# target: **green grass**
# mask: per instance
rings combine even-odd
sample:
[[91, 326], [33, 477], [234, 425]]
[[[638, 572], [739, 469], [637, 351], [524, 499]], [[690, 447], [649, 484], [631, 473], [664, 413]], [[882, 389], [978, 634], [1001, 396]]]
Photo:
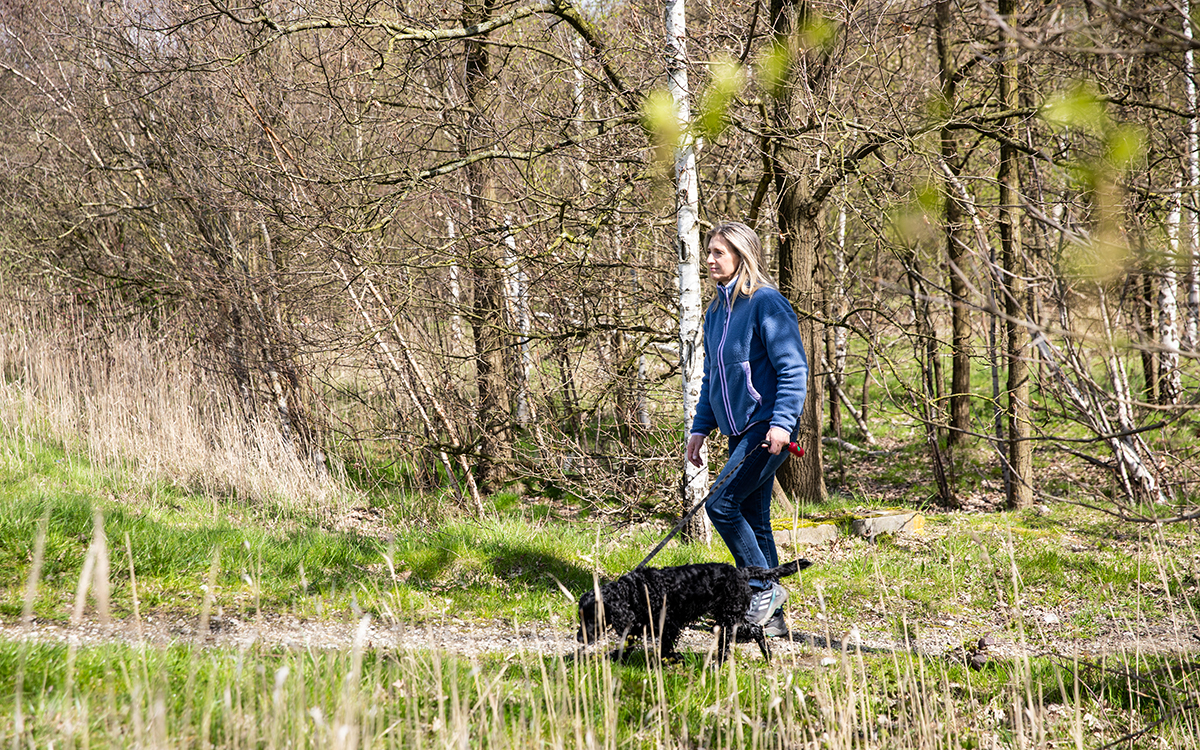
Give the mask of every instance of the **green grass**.
[[[198, 606], [215, 556], [219, 559], [214, 604], [235, 615], [264, 609], [310, 614], [317, 611], [350, 615], [354, 603], [370, 609], [387, 596], [389, 604], [420, 618], [422, 610], [453, 608], [483, 619], [546, 619], [567, 605], [554, 578], [578, 592], [592, 586], [593, 572], [613, 576], [635, 565], [659, 538], [661, 527], [647, 526], [618, 540], [590, 525], [548, 522], [549, 506], [525, 507], [512, 496], [501, 496], [487, 520], [449, 520], [432, 529], [428, 524], [406, 522], [397, 508], [391, 507], [394, 538], [390, 541], [330, 529], [323, 518], [276, 514], [161, 487], [123, 486], [110, 469], [98, 469], [51, 448], [26, 446], [29, 459], [6, 461], [0, 493], [0, 613], [11, 617], [21, 613], [27, 572], [41, 516], [48, 514], [44, 560], [34, 614], [50, 620], [64, 620], [92, 537], [94, 509], [101, 511], [112, 560], [114, 614], [124, 617], [133, 611], [130, 558], [142, 608], [185, 608]], [[679, 564], [707, 559], [711, 550], [685, 547], [664, 549], [655, 564]]]
[[[233, 614], [267, 610], [310, 614], [317, 612], [349, 616], [355, 605], [380, 614], [385, 606], [419, 620], [429, 611], [453, 609], [479, 619], [546, 620], [571, 615], [558, 583], [577, 593], [590, 587], [594, 576], [613, 577], [635, 566], [666, 530], [663, 524], [644, 524], [615, 534], [598, 523], [556, 519], [546, 504], [527, 506], [516, 496], [500, 496], [486, 520], [450, 519], [433, 526], [390, 517], [390, 540], [331, 529], [319, 518], [265, 519], [236, 504], [221, 504], [164, 488], [122, 487], [118, 478], [47, 448], [29, 451], [29, 460], [5, 466], [0, 502], [0, 613], [12, 617], [22, 610], [26, 577], [40, 518], [47, 513], [46, 548], [34, 614], [45, 619], [64, 621], [92, 535], [93, 509], [101, 510], [112, 559], [114, 613], [122, 617], [133, 611], [129, 564], [131, 558], [142, 609], [198, 607], [215, 556], [219, 556], [213, 603]], [[818, 565], [804, 574], [805, 588], [822, 586], [826, 605], [843, 618], [881, 602], [917, 616], [934, 617], [991, 608], [1033, 589], [1042, 605], [1082, 602], [1075, 616], [1081, 629], [1110, 611], [1162, 615], [1158, 599], [1114, 598], [1091, 610], [1096, 591], [1127, 591], [1144, 581], [1156, 586], [1150, 557], [1127, 554], [1135, 529], [1115, 529], [1111, 520], [1064, 506], [1049, 515], [1013, 514], [930, 516], [928, 538], [899, 544], [884, 538], [873, 547], [854, 539], [840, 544], [862, 548], [836, 567]], [[710, 547], [674, 543], [660, 553], [654, 564], [669, 565], [730, 557], [719, 541]], [[1196, 546], [1181, 526], [1162, 530], [1183, 545]], [[1142, 543], [1153, 540], [1152, 529], [1142, 529]], [[1012, 576], [1014, 562], [1020, 576], [1014, 592]], [[1173, 590], [1185, 594], [1192, 588], [1178, 583]]]
[[1120, 736], [1150, 730], [1126, 746], [1195, 748], [1196, 717], [1181, 697], [1197, 695], [1197, 674], [1170, 662], [1072, 664], [1043, 659], [1005, 663], [976, 672], [950, 662], [925, 661], [904, 653], [879, 659], [851, 651], [823, 661], [797, 660], [766, 667], [759, 662], [731, 661], [716, 669], [693, 657], [665, 668], [646, 660], [617, 665], [592, 657], [575, 660], [526, 654], [470, 660], [433, 652], [346, 651], [329, 652], [251, 647], [239, 650], [201, 649], [186, 645], [150, 649], [116, 645], [82, 648], [63, 645], [0, 642], [0, 731], [11, 738], [17, 730], [29, 746], [163, 746], [346, 746], [347, 730], [364, 747], [669, 747], [756, 748], [821, 746], [844, 747], [1016, 747], [1042, 743], [1095, 746]]
[[[1199, 540], [1186, 526], [1138, 527], [1063, 504], [1041, 512], [929, 515], [925, 534], [867, 541], [850, 537], [803, 553], [818, 563], [791, 582], [793, 627], [841, 640], [855, 624], [897, 638], [941, 631], [946, 620], [968, 624], [967, 641], [991, 633], [1028, 643], [1036, 657], [992, 660], [980, 672], [966, 668], [960, 656], [929, 657], [889, 648], [861, 653], [818, 646], [783, 655], [768, 666], [747, 651], [719, 669], [697, 652], [664, 667], [640, 649], [624, 664], [519, 651], [467, 659], [436, 651], [378, 649], [327, 651], [256, 645], [239, 648], [203, 647], [190, 642], [151, 647], [117, 642], [85, 646], [0, 639], [0, 739], [31, 746], [151, 745], [272, 747], [322, 745], [377, 747], [941, 747], [1096, 746], [1148, 729], [1125, 746], [1197, 748], [1197, 668], [1189, 654], [1140, 656], [1135, 649], [1084, 658], [1045, 650], [1041, 609], [1063, 607], [1059, 632], [1067, 638], [1088, 639], [1121, 623], [1180, 617], [1195, 624]], [[343, 530], [332, 515], [285, 502], [256, 504], [128, 480], [118, 467], [97, 467], [52, 445], [0, 440], [0, 620], [12, 624], [20, 617], [39, 527], [45, 518], [45, 553], [33, 613], [40, 623], [68, 621], [98, 508], [110, 550], [113, 616], [128, 620], [133, 610], [132, 563], [141, 613], [195, 619], [205, 599], [228, 615], [285, 614], [351, 623], [363, 612], [384, 623], [416, 628], [452, 616], [474, 622], [544, 623], [570, 634], [574, 608], [558, 584], [577, 594], [636, 565], [669, 528], [663, 523], [607, 525], [598, 517], [579, 519], [563, 505], [510, 493], [492, 497], [486, 519], [465, 518], [445, 509], [423, 520], [407, 492], [381, 492], [367, 502], [386, 522], [374, 536]], [[671, 543], [655, 560], [656, 566], [730, 558], [718, 539], [711, 547]], [[815, 516], [871, 504], [860, 495], [800, 510]], [[204, 591], [217, 554], [215, 587]]]

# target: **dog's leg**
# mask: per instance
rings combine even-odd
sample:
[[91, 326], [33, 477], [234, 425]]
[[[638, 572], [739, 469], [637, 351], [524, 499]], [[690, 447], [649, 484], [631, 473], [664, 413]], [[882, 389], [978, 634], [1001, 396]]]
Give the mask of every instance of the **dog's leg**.
[[752, 635], [760, 649], [765, 661], [769, 663], [771, 659], [770, 649], [762, 627], [750, 625]]
[[736, 638], [736, 631], [737, 627], [736, 623], [726, 623], [722, 624], [718, 624], [718, 634], [717, 651], [715, 657], [717, 663], [723, 663], [728, 656], [730, 651], [731, 644]]
[[675, 645], [681, 633], [681, 628], [675, 624], [666, 624], [662, 630], [660, 652], [664, 661], [676, 661], [681, 658], [675, 649]]

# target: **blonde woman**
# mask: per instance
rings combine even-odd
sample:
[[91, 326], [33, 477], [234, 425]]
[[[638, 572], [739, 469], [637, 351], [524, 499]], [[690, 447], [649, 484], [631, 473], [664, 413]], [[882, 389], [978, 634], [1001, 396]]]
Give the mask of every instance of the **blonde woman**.
[[[807, 388], [808, 366], [801, 340], [796, 312], [763, 269], [761, 241], [753, 229], [742, 223], [730, 222], [713, 227], [706, 239], [708, 272], [718, 291], [706, 311], [704, 325], [705, 360], [703, 382], [692, 431], [686, 446], [687, 459], [697, 466], [701, 465], [701, 447], [715, 428], [729, 438], [729, 460], [713, 484], [718, 488], [705, 506], [714, 526], [730, 550], [738, 567], [754, 566], [770, 568], [780, 564], [770, 523], [770, 504], [776, 471], [788, 456], [787, 444], [796, 439]], [[745, 620], [763, 627], [768, 637], [785, 637], [789, 633], [782, 609], [788, 593], [777, 582], [751, 581], [756, 591]]]

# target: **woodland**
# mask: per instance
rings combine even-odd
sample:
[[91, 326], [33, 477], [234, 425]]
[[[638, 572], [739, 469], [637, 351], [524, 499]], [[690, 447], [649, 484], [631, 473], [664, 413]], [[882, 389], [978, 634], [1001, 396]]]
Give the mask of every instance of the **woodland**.
[[[903, 440], [919, 446], [915, 472], [930, 506], [954, 510], [987, 485], [996, 507], [1020, 508], [1064, 498], [1143, 522], [1196, 519], [1197, 348], [1200, 344], [1200, 151], [1193, 27], [1189, 2], [881, 0], [673, 0], [661, 4], [612, 0], [310, 0], [303, 2], [4, 0], [0, 4], [0, 325], [5, 377], [27, 391], [69, 386], [72, 406], [43, 416], [49, 430], [83, 436], [91, 455], [146, 463], [251, 498], [271, 490], [227, 469], [235, 448], [319, 483], [346, 478], [444, 494], [466, 513], [483, 513], [485, 497], [507, 487], [609, 510], [685, 509], [704, 485], [684, 476], [682, 448], [698, 382], [698, 319], [709, 296], [699, 246], [704, 229], [727, 219], [748, 222], [764, 237], [772, 273], [798, 312], [812, 371], [801, 441], [807, 453], [780, 475], [787, 495], [811, 503], [847, 488], [830, 466], [834, 452], [885, 454]], [[900, 436], [877, 406], [886, 400], [917, 428]], [[186, 450], [171, 442], [185, 420], [206, 436]], [[135, 376], [162, 389], [115, 389]]]

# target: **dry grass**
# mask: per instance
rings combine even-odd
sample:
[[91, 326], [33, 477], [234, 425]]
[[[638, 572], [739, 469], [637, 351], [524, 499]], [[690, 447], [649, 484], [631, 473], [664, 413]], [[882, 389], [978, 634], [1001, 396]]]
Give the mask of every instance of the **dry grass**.
[[101, 337], [63, 320], [55, 325], [10, 306], [1, 313], [10, 322], [0, 337], [0, 421], [10, 438], [48, 440], [63, 446], [67, 452], [83, 455], [95, 466], [121, 466], [129, 475], [145, 483], [169, 482], [191, 491], [236, 497], [244, 502], [300, 504], [295, 510], [328, 511], [346, 503], [347, 488], [299, 456], [283, 433], [279, 420], [268, 414], [247, 417], [225, 394], [228, 388], [208, 382], [208, 375], [192, 351], [176, 339], [157, 337], [135, 324]]

